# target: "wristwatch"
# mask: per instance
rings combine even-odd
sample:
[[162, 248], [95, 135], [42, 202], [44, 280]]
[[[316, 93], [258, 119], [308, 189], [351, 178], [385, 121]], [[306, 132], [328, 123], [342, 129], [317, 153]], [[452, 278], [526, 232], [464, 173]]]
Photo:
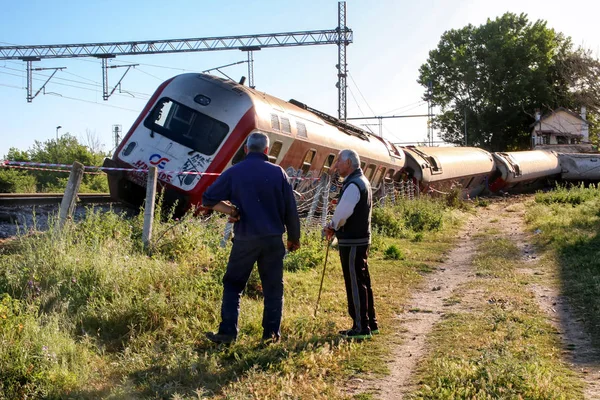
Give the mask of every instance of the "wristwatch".
[[239, 212], [239, 208], [234, 205], [231, 205], [232, 209], [230, 216], [234, 218], [238, 217], [240, 213]]

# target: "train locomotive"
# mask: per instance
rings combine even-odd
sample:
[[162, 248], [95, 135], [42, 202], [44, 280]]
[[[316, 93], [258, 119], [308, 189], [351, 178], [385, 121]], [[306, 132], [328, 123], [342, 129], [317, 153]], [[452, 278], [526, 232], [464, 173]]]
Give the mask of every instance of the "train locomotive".
[[502, 191], [526, 189], [561, 174], [557, 153], [541, 150], [524, 152], [492, 153], [474, 147], [399, 147], [384, 139], [294, 100], [285, 101], [236, 82], [206, 74], [190, 73], [173, 77], [160, 85], [111, 157], [105, 160], [111, 197], [134, 206], [140, 206], [145, 198], [146, 170], [151, 166], [157, 167], [159, 185], [163, 192], [163, 203], [175, 206], [178, 214], [201, 205], [201, 196], [222, 171], [243, 159], [245, 138], [251, 133], [259, 130], [270, 138], [269, 160], [285, 168], [301, 200], [303, 192], [311, 190], [323, 176], [337, 180], [331, 170], [340, 149], [354, 148], [361, 156], [361, 167], [377, 194], [389, 183], [410, 182], [423, 193], [445, 193], [457, 187], [465, 198]]
[[192, 73], [175, 76], [159, 86], [110, 159], [105, 159], [104, 166], [123, 170], [107, 170], [111, 196], [117, 200], [136, 206], [140, 206], [145, 197], [146, 175], [143, 171], [152, 166], [157, 166], [159, 185], [163, 191], [163, 201], [168, 205], [176, 205], [178, 213], [200, 205], [202, 194], [223, 170], [244, 158], [243, 146], [248, 135], [256, 131], [264, 133], [270, 138], [269, 160], [283, 167], [295, 181], [295, 185], [307, 189], [325, 174], [329, 175], [339, 150], [352, 147], [359, 152], [365, 174], [376, 188], [385, 180], [399, 180], [405, 164], [405, 153], [390, 142], [307, 106], [296, 101], [287, 102], [238, 83], [206, 74]]

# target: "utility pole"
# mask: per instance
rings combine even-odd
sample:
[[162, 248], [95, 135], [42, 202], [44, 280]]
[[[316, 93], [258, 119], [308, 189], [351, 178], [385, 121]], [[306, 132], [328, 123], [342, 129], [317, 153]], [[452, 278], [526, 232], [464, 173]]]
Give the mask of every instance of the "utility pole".
[[114, 136], [115, 149], [117, 148], [120, 142], [121, 138], [122, 126], [120, 125], [114, 124], [112, 129]]
[[467, 109], [465, 106], [464, 113], [464, 146], [467, 147]]
[[434, 139], [433, 136], [433, 127], [432, 122], [433, 112], [433, 108], [431, 104], [432, 95], [433, 91], [432, 86], [432, 81], [428, 81], [427, 100], [428, 111], [427, 134], [428, 142], [428, 146], [433, 146]]

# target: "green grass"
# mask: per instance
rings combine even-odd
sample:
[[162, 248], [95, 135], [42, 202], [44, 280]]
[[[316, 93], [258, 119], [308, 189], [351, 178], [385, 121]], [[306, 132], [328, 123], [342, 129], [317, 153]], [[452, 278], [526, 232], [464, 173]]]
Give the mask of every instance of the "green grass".
[[[519, 251], [512, 242], [489, 235], [479, 247], [474, 263], [477, 278], [458, 289], [446, 303], [448, 305], [459, 304], [454, 312], [447, 313], [427, 341], [430, 351], [419, 367], [415, 381], [419, 382], [418, 388], [408, 397], [415, 399], [567, 399], [581, 398], [581, 384], [575, 374], [561, 358], [561, 352], [556, 330], [549, 323], [533, 297], [522, 283], [523, 279], [516, 270], [521, 266]], [[475, 298], [463, 299], [464, 294], [475, 290]]]
[[[216, 330], [220, 317], [221, 282], [230, 249], [218, 246], [225, 220], [216, 215], [205, 221], [188, 216], [176, 221], [155, 221], [151, 256], [141, 246], [142, 217], [128, 219], [114, 213], [90, 212], [81, 223], [68, 225], [60, 236], [51, 231], [22, 237], [0, 250], [0, 398], [80, 398], [85, 399], [192, 398], [344, 398], [344, 381], [355, 375], [371, 374], [375, 376], [387, 373], [385, 360], [399, 322], [395, 317], [409, 293], [440, 260], [451, 246], [458, 219], [454, 211], [434, 201], [406, 206], [409, 212], [400, 216], [406, 237], [393, 238], [375, 234], [369, 261], [377, 309], [383, 333], [371, 341], [359, 344], [343, 341], [336, 332], [351, 326], [337, 249], [331, 248], [318, 315], [313, 318], [326, 248], [318, 231], [304, 231], [302, 250], [285, 258], [285, 304], [281, 343], [266, 348], [260, 345], [262, 309], [260, 281], [253, 277], [242, 299], [239, 340], [229, 348], [215, 347], [205, 339], [204, 332]], [[406, 259], [386, 259], [384, 251], [393, 246], [400, 250]], [[412, 222], [406, 225], [406, 214]]]
[[600, 208], [600, 188], [592, 186], [588, 188], [580, 186], [568, 189], [564, 187], [550, 193], [538, 194], [533, 205], [529, 209], [527, 217], [531, 230], [535, 232], [536, 243], [547, 253], [545, 262], [553, 267], [551, 272], [558, 276], [561, 292], [569, 297], [594, 342], [594, 347], [600, 347]]

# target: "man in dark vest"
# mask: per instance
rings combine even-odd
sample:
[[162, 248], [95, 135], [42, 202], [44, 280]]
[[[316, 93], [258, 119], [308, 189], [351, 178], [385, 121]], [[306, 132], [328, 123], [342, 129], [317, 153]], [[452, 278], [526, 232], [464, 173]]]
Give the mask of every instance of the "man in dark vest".
[[280, 166], [270, 163], [267, 156], [269, 140], [264, 133], [254, 132], [248, 136], [245, 148], [246, 158], [241, 162], [224, 171], [203, 195], [203, 206], [230, 215], [230, 221], [235, 221], [234, 230], [235, 236], [223, 282], [224, 287], [221, 311], [222, 320], [217, 333], [207, 332], [207, 338], [216, 343], [230, 343], [236, 340], [238, 332], [238, 321], [240, 306], [240, 298], [249, 278], [254, 265], [256, 262], [263, 289], [264, 300], [263, 325], [263, 341], [268, 343], [279, 341], [283, 301], [283, 260], [285, 252], [282, 236], [287, 227], [287, 250], [294, 251], [300, 247], [300, 225], [293, 190], [284, 171]]
[[339, 332], [343, 336], [350, 339], [361, 340], [371, 338], [371, 335], [379, 333], [373, 300], [373, 295], [367, 261], [370, 244], [372, 200], [372, 195], [370, 183], [361, 170], [359, 155], [353, 150], [348, 149], [340, 151], [335, 167], [340, 175], [344, 180], [336, 210], [329, 224], [323, 229], [328, 240], [332, 240], [334, 233], [337, 237], [347, 296], [349, 314], [353, 320], [353, 325], [351, 329]]

